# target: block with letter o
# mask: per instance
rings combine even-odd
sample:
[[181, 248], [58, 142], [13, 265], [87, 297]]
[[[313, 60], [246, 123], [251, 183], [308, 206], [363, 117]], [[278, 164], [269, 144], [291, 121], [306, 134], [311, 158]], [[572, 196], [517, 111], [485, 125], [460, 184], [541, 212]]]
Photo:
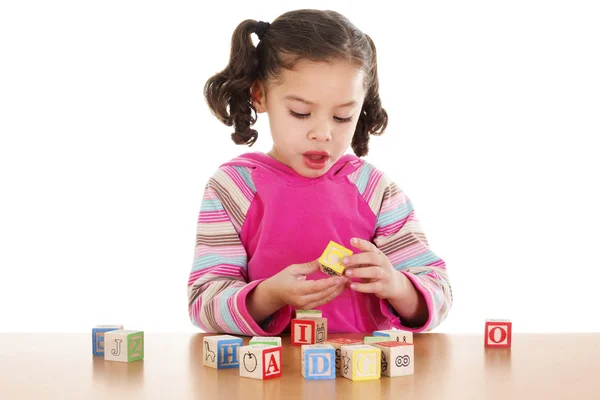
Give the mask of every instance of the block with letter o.
[[485, 340], [484, 338], [485, 347], [494, 348], [511, 348], [512, 326], [512, 321], [505, 319], [487, 319], [485, 323]]

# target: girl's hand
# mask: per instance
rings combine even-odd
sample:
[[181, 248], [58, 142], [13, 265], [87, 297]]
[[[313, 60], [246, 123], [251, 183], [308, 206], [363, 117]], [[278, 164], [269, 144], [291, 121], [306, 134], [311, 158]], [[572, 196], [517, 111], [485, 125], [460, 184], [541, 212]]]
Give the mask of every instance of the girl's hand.
[[282, 305], [289, 305], [297, 309], [301, 309], [308, 310], [329, 302], [339, 295], [348, 285], [350, 280], [344, 276], [332, 277], [316, 280], [306, 280], [306, 276], [320, 270], [318, 259], [307, 263], [291, 265], [272, 277], [264, 281], [267, 285], [270, 295]]
[[366, 293], [372, 293], [381, 299], [389, 299], [401, 297], [406, 290], [408, 278], [394, 268], [385, 254], [372, 243], [361, 239], [353, 238], [351, 241], [352, 246], [363, 251], [362, 253], [356, 253], [345, 258], [344, 264], [346, 268], [345, 275], [351, 278], [361, 278], [362, 282], [352, 282], [350, 288], [356, 291]]

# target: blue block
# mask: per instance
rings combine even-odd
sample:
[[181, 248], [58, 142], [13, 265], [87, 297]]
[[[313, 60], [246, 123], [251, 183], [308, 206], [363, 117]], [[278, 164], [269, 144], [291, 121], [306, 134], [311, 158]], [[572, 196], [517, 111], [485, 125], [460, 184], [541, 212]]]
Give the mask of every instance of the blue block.
[[92, 328], [92, 345], [93, 355], [98, 356], [104, 356], [104, 333], [120, 329], [116, 327], [111, 327], [107, 328]]
[[217, 369], [239, 368], [238, 350], [243, 344], [243, 340], [240, 338], [231, 339], [219, 340], [217, 343]]
[[303, 372], [304, 378], [308, 380], [317, 380], [336, 379], [336, 359], [335, 348], [309, 348], [304, 349]]

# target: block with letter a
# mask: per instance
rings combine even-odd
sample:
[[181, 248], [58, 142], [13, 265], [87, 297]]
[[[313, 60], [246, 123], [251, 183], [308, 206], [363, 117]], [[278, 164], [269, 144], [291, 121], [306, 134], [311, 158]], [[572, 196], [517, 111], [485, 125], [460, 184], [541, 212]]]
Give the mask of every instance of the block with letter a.
[[484, 341], [485, 347], [492, 348], [511, 348], [512, 330], [512, 322], [507, 319], [486, 319], [485, 326], [485, 339]]
[[282, 376], [282, 347], [266, 344], [254, 344], [245, 346], [238, 347], [239, 371], [240, 376], [250, 378], [265, 380]]

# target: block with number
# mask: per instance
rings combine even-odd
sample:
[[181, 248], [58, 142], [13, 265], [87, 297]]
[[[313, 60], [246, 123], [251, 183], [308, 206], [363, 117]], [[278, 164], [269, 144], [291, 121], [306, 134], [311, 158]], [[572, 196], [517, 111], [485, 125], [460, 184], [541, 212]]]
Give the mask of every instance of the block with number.
[[238, 350], [243, 344], [243, 339], [230, 335], [217, 335], [215, 336], [205, 336], [203, 339], [203, 365], [213, 368], [218, 369], [238, 368], [239, 366]]
[[374, 343], [373, 346], [378, 348], [382, 351], [381, 356], [381, 374], [391, 377], [410, 375], [414, 374], [414, 345], [412, 344], [394, 341], [384, 342]]
[[315, 380], [336, 379], [335, 359], [335, 348], [328, 344], [316, 344], [312, 345], [302, 345], [301, 349], [302, 371], [303, 377], [308, 380]]
[[304, 318], [300, 319], [296, 318], [291, 320], [291, 344], [294, 345], [315, 344], [324, 343], [327, 338], [327, 318]]
[[336, 372], [336, 376], [341, 376], [341, 348], [343, 345], [360, 344], [364, 342], [358, 339], [342, 338], [337, 338], [335, 339], [330, 339], [325, 341], [325, 344], [331, 345], [335, 350], [336, 357], [335, 364]]
[[399, 342], [408, 343], [413, 343], [413, 332], [407, 331], [392, 329], [393, 330], [382, 330], [373, 332], [373, 336], [377, 337], [378, 336], [382, 336], [392, 338], [389, 340], [394, 340]]
[[365, 336], [363, 340], [364, 344], [369, 344], [381, 342], [384, 342], [392, 340], [391, 337], [381, 335], [383, 336]]
[[353, 253], [352, 251], [336, 243], [337, 242], [330, 241], [328, 245], [319, 259], [320, 266], [322, 271], [326, 274], [331, 276], [338, 275], [343, 275], [345, 267], [342, 261], [344, 257], [352, 255]]
[[341, 371], [341, 376], [356, 381], [362, 381], [367, 380], [380, 379], [381, 373], [381, 349], [374, 346], [364, 345], [345, 345], [341, 347], [341, 358], [342, 362]]
[[264, 337], [254, 336], [249, 342], [250, 345], [256, 344], [260, 344], [277, 346], [281, 347], [282, 345], [282, 341], [281, 337]]
[[105, 333], [110, 331], [123, 329], [123, 325], [96, 325], [92, 330], [92, 345], [93, 355], [98, 356], [104, 356], [104, 337]]
[[512, 322], [507, 319], [486, 319], [485, 326], [485, 336], [484, 343], [485, 347], [496, 348], [511, 348], [512, 328]]
[[109, 361], [128, 362], [143, 360], [144, 356], [144, 332], [135, 330], [113, 330], [105, 333], [104, 337], [105, 359]]
[[252, 345], [242, 346], [238, 348], [239, 370], [240, 376], [250, 378], [265, 380], [282, 376], [282, 347], [262, 344], [256, 344]]
[[323, 313], [319, 310], [295, 310], [295, 318], [301, 319], [304, 318], [321, 318]]

